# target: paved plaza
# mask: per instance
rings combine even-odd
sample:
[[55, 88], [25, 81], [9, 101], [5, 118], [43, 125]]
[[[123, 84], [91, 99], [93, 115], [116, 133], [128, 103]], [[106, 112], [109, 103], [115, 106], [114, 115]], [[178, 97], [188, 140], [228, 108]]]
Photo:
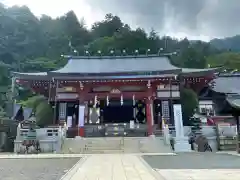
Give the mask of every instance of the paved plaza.
[[1, 158], [0, 161], [0, 179], [3, 180], [58, 180], [78, 162], [80, 158], [50, 158], [52, 159], [45, 158], [35, 159], [37, 158], [31, 159], [30, 158], [24, 159], [26, 158], [11, 159]]
[[143, 154], [105, 154], [83, 155], [24, 155], [20, 156], [16, 155], [0, 156], [0, 168], [1, 180], [53, 180], [210, 180], [240, 180], [240, 156], [231, 155], [229, 154], [207, 153], [181, 153], [176, 155], [172, 154]]
[[209, 153], [199, 153], [195, 152], [197, 153], [179, 153], [178, 155], [174, 156], [161, 156], [163, 155], [155, 156], [151, 155], [143, 156], [143, 159], [154, 169], [239, 169], [240, 171], [240, 157], [238, 156], [231, 155], [227, 154]]
[[206, 153], [183, 153], [176, 156], [144, 156], [143, 155], [143, 159], [159, 174], [166, 180], [224, 180], [240, 180], [240, 157], [238, 156], [228, 154]]

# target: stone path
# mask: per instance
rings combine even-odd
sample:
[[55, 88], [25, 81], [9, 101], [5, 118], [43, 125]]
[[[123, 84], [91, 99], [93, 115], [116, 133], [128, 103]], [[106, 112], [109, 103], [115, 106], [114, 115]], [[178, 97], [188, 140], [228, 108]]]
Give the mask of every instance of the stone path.
[[86, 158], [85, 161], [79, 163], [63, 179], [64, 180], [155, 180], [154, 171], [150, 168], [142, 161], [140, 156], [134, 155], [121, 155], [91, 155]]
[[[141, 180], [210, 180], [240, 180], [240, 167], [238, 156], [224, 154], [212, 153], [207, 154], [205, 153], [200, 154], [196, 153], [178, 154], [172, 154], [102, 154], [86, 155], [74, 154], [76, 155], [68, 154], [52, 154], [30, 155], [18, 155], [0, 154], [0, 174], [3, 174], [4, 179], [15, 178], [17, 177], [24, 180], [36, 179], [40, 177], [43, 179], [59, 180], [60, 173], [66, 173], [60, 180]], [[15, 175], [7, 172], [14, 169]], [[204, 165], [199, 159], [206, 159]], [[19, 166], [19, 164], [26, 164], [23, 166]], [[26, 163], [26, 161], [31, 161], [30, 163]], [[68, 161], [69, 158], [73, 160]], [[5, 167], [2, 170], [1, 167]], [[35, 171], [40, 173], [34, 173]]]
[[[90, 155], [86, 156], [84, 160], [76, 165], [73, 170], [68, 173], [66, 177], [61, 180], [141, 180], [192, 180], [240, 180], [240, 169], [238, 168], [233, 169], [229, 168], [219, 169], [221, 168], [209, 169], [205, 168], [205, 169], [197, 167], [192, 166], [192, 169], [188, 168], [184, 168], [179, 169], [174, 167], [158, 169], [159, 168], [152, 168], [144, 161], [140, 155], [128, 154], [123, 155], [117, 154], [110, 155]], [[165, 160], [157, 163], [163, 164], [166, 163], [167, 159], [175, 158], [173, 154], [171, 157], [164, 156]], [[210, 156], [217, 156], [221, 159], [220, 155], [213, 154]], [[157, 162], [159, 160], [156, 155], [154, 156]], [[193, 154], [190, 156], [200, 156], [197, 154]], [[185, 163], [181, 160], [181, 164]], [[207, 157], [211, 155], [209, 154]]]

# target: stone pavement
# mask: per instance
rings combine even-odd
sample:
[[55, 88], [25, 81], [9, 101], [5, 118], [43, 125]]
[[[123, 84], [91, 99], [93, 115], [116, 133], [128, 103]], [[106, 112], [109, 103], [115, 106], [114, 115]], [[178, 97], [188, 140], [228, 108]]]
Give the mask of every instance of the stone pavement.
[[163, 169], [159, 170], [160, 169], [156, 170], [165, 180], [240, 180], [240, 170], [238, 169], [180, 169]]
[[76, 165], [66, 176], [61, 179], [64, 180], [148, 180], [163, 179], [157, 177], [157, 173], [154, 171], [147, 165], [142, 161], [141, 157], [137, 155], [123, 154], [122, 155], [118, 154], [113, 154], [111, 155], [90, 155], [81, 162]]
[[0, 179], [3, 180], [58, 180], [76, 164], [80, 159], [81, 158], [76, 158], [72, 157], [74, 158], [45, 158], [35, 159], [37, 158], [29, 159], [31, 158], [25, 159], [19, 159], [21, 158], [15, 159], [0, 159]]
[[[211, 154], [199, 154], [191, 153], [189, 157], [194, 157], [201, 158], [206, 155], [206, 159], [213, 155], [212, 165], [210, 162], [210, 164], [213, 168], [208, 167], [204, 168], [198, 165], [198, 166], [187, 168], [188, 161], [186, 161], [187, 154], [179, 155], [173, 155], [168, 154], [168, 156], [163, 155], [149, 155], [159, 163], [162, 168], [150, 167], [143, 159], [139, 154], [132, 154], [92, 155], [88, 155], [71, 170], [62, 180], [129, 180], [185, 180], [240, 180], [240, 168], [234, 167], [236, 168], [231, 168], [227, 166], [222, 165], [218, 167], [214, 168], [214, 164], [213, 161], [222, 157], [223, 156], [223, 160], [215, 162], [218, 163], [223, 163], [229, 155], [223, 155], [213, 153]], [[166, 167], [170, 165], [167, 161], [174, 162], [170, 159], [176, 159], [181, 166], [176, 165], [171, 167]], [[162, 156], [162, 161], [157, 157]], [[167, 164], [165, 169], [163, 164]], [[195, 165], [199, 162], [196, 160]], [[222, 166], [223, 168], [218, 168]]]
[[[29, 155], [0, 154], [0, 174], [3, 175], [1, 179], [17, 179], [25, 180], [38, 179], [59, 180], [61, 175], [65, 174], [60, 180], [139, 180], [137, 179], [146, 180], [210, 180], [240, 180], [240, 157], [238, 156], [229, 155], [230, 153], [188, 153], [176, 154], [172, 153], [164, 154], [159, 154], [149, 153], [147, 154], [94, 154], [90, 155], [72, 154], [51, 154]], [[10, 173], [11, 171], [15, 173]]]

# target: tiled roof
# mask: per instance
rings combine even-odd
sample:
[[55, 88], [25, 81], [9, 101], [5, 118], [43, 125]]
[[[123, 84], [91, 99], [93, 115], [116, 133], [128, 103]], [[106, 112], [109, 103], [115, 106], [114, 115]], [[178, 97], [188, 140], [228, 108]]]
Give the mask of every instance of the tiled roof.
[[215, 85], [213, 89], [216, 92], [228, 94], [240, 94], [240, 75], [236, 74], [235, 75], [233, 74], [230, 75], [228, 74], [220, 76], [218, 78], [213, 81], [215, 81]]
[[118, 57], [89, 57], [91, 58], [85, 57], [80, 57], [70, 58], [67, 64], [62, 68], [56, 71], [50, 72], [53, 73], [67, 73], [88, 74], [111, 73], [122, 73], [141, 72], [160, 71], [164, 71], [181, 70], [181, 69], [174, 66], [170, 63], [168, 58], [164, 56], [163, 57], [157, 56], [141, 56], [137, 57], [131, 56], [120, 56]]
[[240, 95], [232, 95], [227, 97], [227, 101], [233, 108], [240, 109]]
[[17, 77], [28, 79], [32, 78], [41, 79], [61, 76], [68, 77], [76, 77], [83, 79], [100, 78], [104, 77], [108, 79], [122, 78], [148, 78], [161, 76], [165, 75], [169, 75], [174, 76], [180, 74], [184, 76], [201, 76], [207, 73], [212, 73], [217, 69], [195, 69], [179, 68], [171, 64], [168, 56], [144, 55], [146, 56], [111, 56], [97, 57], [93, 56], [73, 57], [69, 57], [68, 63], [62, 68], [55, 71], [46, 72], [40, 73], [14, 73]]

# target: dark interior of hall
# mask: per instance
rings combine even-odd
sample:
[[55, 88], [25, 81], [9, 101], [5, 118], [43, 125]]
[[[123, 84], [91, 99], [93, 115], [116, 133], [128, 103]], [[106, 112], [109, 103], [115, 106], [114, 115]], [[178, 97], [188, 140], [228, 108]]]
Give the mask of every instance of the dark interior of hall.
[[71, 116], [73, 119], [72, 123], [75, 125], [76, 125], [78, 124], [79, 114], [78, 106], [79, 102], [77, 101], [75, 102], [68, 102], [67, 105], [67, 116]]
[[101, 102], [102, 108], [103, 123], [129, 123], [133, 118], [133, 104], [132, 100], [124, 100], [122, 106], [119, 99], [111, 99], [109, 102], [108, 106], [106, 102], [107, 101]]

